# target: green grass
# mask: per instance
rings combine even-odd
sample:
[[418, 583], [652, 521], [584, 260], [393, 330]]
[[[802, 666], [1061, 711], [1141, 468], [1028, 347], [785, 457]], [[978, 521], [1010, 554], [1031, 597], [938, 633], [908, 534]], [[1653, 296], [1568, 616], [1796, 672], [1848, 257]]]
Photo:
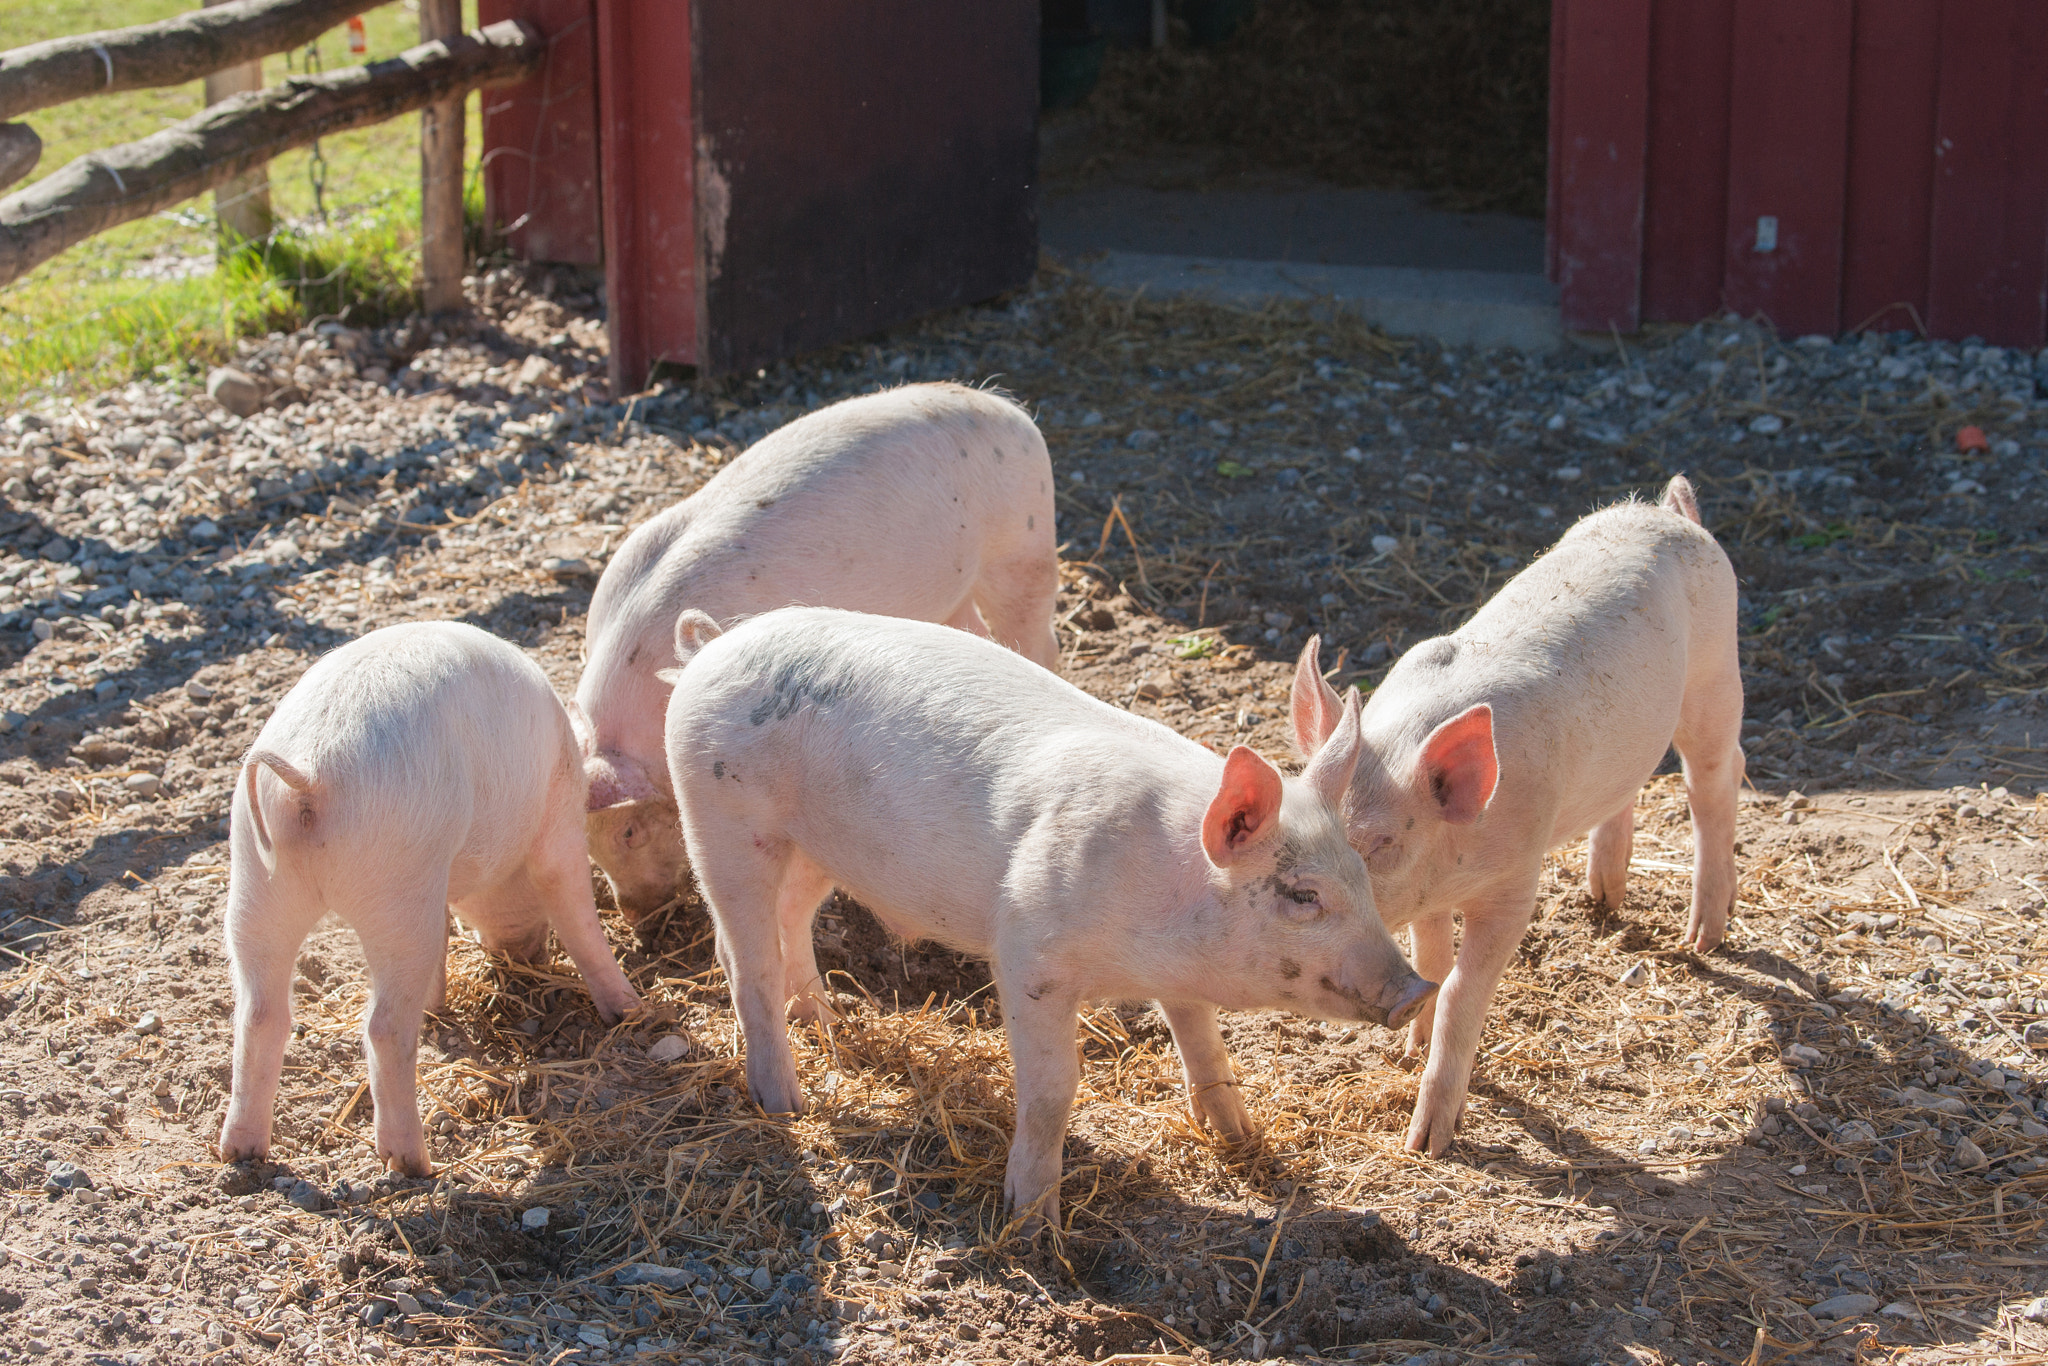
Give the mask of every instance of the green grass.
[[[407, 310], [413, 302], [418, 214], [418, 115], [412, 115], [323, 141], [317, 159], [309, 148], [282, 156], [270, 166], [273, 206], [282, 227], [271, 241], [215, 264], [218, 242], [211, 195], [92, 238], [0, 292], [0, 403], [16, 403], [40, 393], [97, 390], [147, 372], [200, 371], [242, 333], [292, 327], [310, 317], [348, 315], [352, 321], [370, 321]], [[203, 108], [203, 85], [193, 84], [83, 99], [24, 116], [46, 143], [38, 175], [48, 175], [79, 155], [155, 132]], [[191, 7], [186, 0], [0, 0], [0, 42], [10, 47], [61, 35], [163, 19]], [[418, 42], [417, 6], [402, 2], [364, 11], [370, 61], [394, 54]], [[480, 221], [479, 100], [471, 96], [468, 125], [470, 214]], [[354, 62], [339, 27], [318, 42], [321, 66], [331, 70]], [[303, 51], [265, 60], [267, 84], [306, 67]], [[464, 21], [477, 22], [471, 0]]]

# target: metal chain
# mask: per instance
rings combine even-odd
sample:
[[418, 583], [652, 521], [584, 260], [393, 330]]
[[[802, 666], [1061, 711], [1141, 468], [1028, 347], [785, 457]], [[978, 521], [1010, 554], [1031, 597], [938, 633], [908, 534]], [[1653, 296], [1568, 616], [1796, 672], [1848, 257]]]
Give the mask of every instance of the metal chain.
[[[311, 142], [308, 170], [316, 214], [323, 225], [327, 224], [328, 216], [325, 204], [325, 191], [328, 168], [318, 139]], [[318, 38], [307, 44], [304, 55], [306, 74], [311, 75], [322, 70]]]

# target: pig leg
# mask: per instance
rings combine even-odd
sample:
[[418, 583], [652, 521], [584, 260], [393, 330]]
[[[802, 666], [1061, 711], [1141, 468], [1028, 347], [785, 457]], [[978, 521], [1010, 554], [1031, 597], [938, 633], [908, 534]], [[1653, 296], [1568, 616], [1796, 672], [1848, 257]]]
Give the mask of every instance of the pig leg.
[[[1449, 910], [1411, 922], [1409, 929], [1414, 970], [1425, 980], [1446, 983], [1456, 959], [1453, 919]], [[1433, 1008], [1420, 1011], [1410, 1023], [1407, 1053], [1411, 1056], [1420, 1056], [1428, 1051], [1437, 1012], [1444, 1008], [1441, 997]]]
[[1681, 712], [1680, 728], [1674, 742], [1682, 758], [1695, 846], [1693, 898], [1684, 943], [1701, 953], [1709, 952], [1722, 941], [1738, 890], [1734, 845], [1739, 794], [1746, 765], [1739, 741], [1741, 702], [1739, 676], [1703, 688], [1689, 688]]
[[997, 982], [1014, 1073], [1017, 1102], [1016, 1130], [1006, 1166], [1005, 1195], [1012, 1213], [1027, 1234], [1036, 1232], [1041, 1219], [1059, 1227], [1059, 1190], [1063, 1161], [1063, 1142], [1081, 1076], [1076, 1041], [1079, 995], [1043, 978], [1044, 967], [1026, 960], [1022, 973], [998, 971]]
[[232, 1162], [265, 1157], [269, 1151], [273, 1110], [292, 1021], [291, 981], [298, 950], [323, 910], [312, 897], [282, 897], [270, 885], [251, 890], [239, 876], [226, 909], [226, 937], [234, 986], [235, 1012], [231, 1094], [219, 1143], [221, 1160]]
[[692, 826], [693, 846], [715, 851], [698, 865], [699, 882], [715, 919], [720, 953], [745, 1045], [745, 1070], [750, 1094], [763, 1111], [775, 1115], [801, 1114], [804, 1102], [785, 1026], [787, 969], [784, 960], [778, 902], [793, 848], [788, 842], [749, 838], [743, 829], [724, 834], [705, 831], [702, 840]]
[[1439, 1158], [1450, 1146], [1464, 1108], [1475, 1056], [1493, 994], [1533, 916], [1540, 867], [1520, 876], [1504, 879], [1491, 894], [1464, 907], [1464, 928], [1456, 962], [1445, 981], [1436, 1010], [1437, 1023], [1405, 1146]]
[[1161, 1002], [1182, 1061], [1190, 1111], [1197, 1124], [1210, 1127], [1226, 1140], [1239, 1141], [1253, 1134], [1253, 1126], [1233, 1071], [1217, 1021], [1216, 1007], [1204, 1002]]
[[1632, 793], [1627, 805], [1593, 830], [1589, 841], [1587, 871], [1587, 890], [1595, 901], [1611, 909], [1619, 909], [1623, 903], [1629, 862], [1632, 854], [1634, 797]]
[[447, 902], [445, 880], [413, 898], [393, 899], [363, 917], [349, 917], [362, 941], [370, 987], [364, 1031], [374, 1109], [377, 1154], [391, 1170], [414, 1176], [427, 1176], [432, 1169], [418, 1107], [417, 1054], [425, 1007], [437, 981], [445, 983]]
[[831, 877], [799, 851], [791, 854], [777, 898], [777, 915], [785, 969], [785, 1000], [788, 1019], [834, 1023], [839, 1018], [827, 1002], [822, 976], [816, 962], [813, 924], [818, 907], [832, 893]]
[[1058, 568], [1048, 545], [1001, 560], [986, 568], [973, 592], [991, 638], [1048, 669], [1058, 671], [1059, 645], [1051, 625], [1057, 598]]
[[615, 1023], [640, 1005], [640, 999], [621, 968], [603, 930], [594, 904], [587, 849], [581, 820], [558, 822], [556, 830], [530, 858], [523, 875], [533, 886], [537, 908], [544, 908], [545, 917], [586, 983], [599, 1014], [606, 1023]]

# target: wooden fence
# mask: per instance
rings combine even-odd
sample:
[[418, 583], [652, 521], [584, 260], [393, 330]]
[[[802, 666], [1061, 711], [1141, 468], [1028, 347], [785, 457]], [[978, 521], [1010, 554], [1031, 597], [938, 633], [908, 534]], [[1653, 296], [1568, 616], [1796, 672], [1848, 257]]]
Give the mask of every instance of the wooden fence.
[[[470, 90], [516, 81], [541, 63], [546, 43], [523, 21], [499, 21], [467, 35], [459, 33], [460, 0], [421, 0], [422, 43], [395, 58], [327, 73], [292, 77], [277, 86], [236, 95], [152, 136], [80, 157], [37, 183], [0, 200], [0, 287], [92, 235], [192, 198], [317, 139], [423, 109], [422, 186], [423, 303], [431, 312], [461, 304], [463, 99]], [[301, 44], [366, 7], [362, 0], [233, 0], [154, 24], [58, 39], [0, 53], [0, 120], [96, 93], [185, 83]], [[0, 187], [26, 176], [40, 157], [41, 141], [25, 123], [0, 123]]]

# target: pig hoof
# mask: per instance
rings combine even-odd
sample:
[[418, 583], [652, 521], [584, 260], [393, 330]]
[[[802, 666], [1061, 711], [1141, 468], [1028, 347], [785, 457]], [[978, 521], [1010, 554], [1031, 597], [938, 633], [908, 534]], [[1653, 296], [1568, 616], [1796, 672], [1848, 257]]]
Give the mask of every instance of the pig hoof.
[[1233, 1143], [1244, 1141], [1253, 1135], [1254, 1127], [1243, 1101], [1240, 1088], [1234, 1083], [1212, 1083], [1198, 1091], [1191, 1107], [1197, 1125], [1212, 1129], [1223, 1140]]
[[615, 1024], [642, 1006], [641, 998], [629, 988], [621, 995], [613, 995], [595, 1000], [601, 1019], [607, 1024]]
[[800, 1090], [793, 1083], [787, 1086], [757, 1087], [750, 1086], [750, 1093], [757, 1106], [769, 1117], [793, 1119], [804, 1114], [804, 1104]]
[[839, 1023], [841, 1017], [828, 1003], [818, 996], [806, 993], [792, 998], [787, 1009], [787, 1018], [793, 1022], [811, 1022], [829, 1024]]
[[389, 1173], [401, 1176], [423, 1178], [432, 1176], [432, 1163], [424, 1153], [414, 1154], [402, 1154], [394, 1152], [379, 1153]]

